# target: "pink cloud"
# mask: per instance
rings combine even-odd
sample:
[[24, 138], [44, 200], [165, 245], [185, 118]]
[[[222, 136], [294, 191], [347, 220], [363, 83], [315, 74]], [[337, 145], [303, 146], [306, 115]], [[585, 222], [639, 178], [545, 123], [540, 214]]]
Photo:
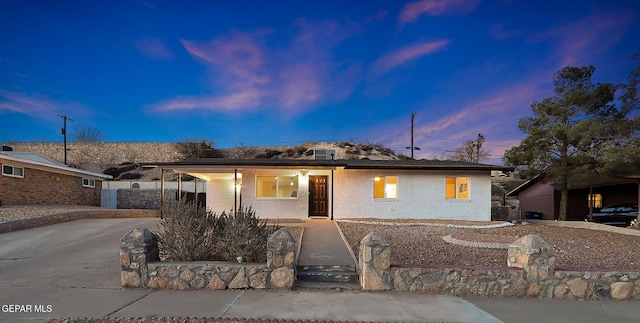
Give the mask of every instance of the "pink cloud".
[[[534, 75], [530, 75], [525, 81], [502, 88], [483, 97], [477, 98], [459, 107], [454, 105], [446, 108], [451, 112], [434, 120], [427, 116], [429, 112], [422, 112], [417, 108], [414, 135], [415, 146], [422, 148], [414, 154], [416, 158], [427, 158], [442, 157], [465, 141], [475, 139], [478, 133], [482, 133], [487, 141], [484, 147], [491, 153], [492, 158], [485, 162], [500, 164], [504, 151], [519, 143], [522, 135], [517, 127], [519, 119], [530, 113], [530, 104], [534, 101], [549, 94], [548, 84], [551, 76], [541, 73]], [[403, 148], [410, 142], [408, 117], [401, 120], [394, 120], [385, 125], [376, 128], [378, 132], [388, 133], [391, 139], [383, 143], [389, 147], [397, 147], [405, 154], [411, 153]], [[403, 121], [406, 127], [398, 127]]]
[[300, 19], [293, 23], [299, 30], [284, 46], [269, 48], [264, 45], [275, 31], [265, 30], [249, 33], [234, 31], [206, 42], [182, 40], [183, 45], [193, 58], [206, 66], [209, 72], [211, 87], [211, 95], [179, 97], [155, 104], [150, 108], [162, 111], [172, 111], [198, 108], [221, 112], [246, 111], [275, 107], [286, 114], [296, 114], [314, 107], [320, 102], [341, 100], [351, 92], [357, 81], [352, 64], [335, 61], [331, 49], [347, 38], [360, 32], [360, 27], [356, 25], [344, 26], [334, 21], [312, 22]]
[[3, 110], [20, 113], [32, 116], [37, 116], [45, 114], [51, 114], [58, 110], [58, 105], [47, 99], [43, 98], [34, 98], [21, 93], [11, 92], [0, 88], [0, 96], [3, 100], [0, 103], [0, 111]]
[[422, 1], [417, 1], [406, 4], [399, 15], [398, 20], [403, 23], [413, 22], [423, 15], [435, 16], [447, 14], [454, 14], [458, 13], [465, 14], [474, 10], [479, 3], [479, 0], [420, 0]]
[[134, 44], [139, 51], [145, 55], [152, 58], [165, 60], [169, 60], [174, 58], [173, 54], [159, 39], [153, 38], [144, 38], [136, 40]]
[[85, 116], [91, 113], [90, 109], [78, 103], [70, 102], [57, 102], [41, 95], [34, 94], [32, 95], [9, 91], [0, 88], [0, 113], [5, 112], [12, 112], [24, 114], [33, 117], [45, 120], [50, 120], [58, 114], [64, 113], [76, 116]]
[[386, 54], [381, 57], [373, 63], [373, 73], [377, 75], [385, 73], [390, 70], [409, 61], [417, 59], [421, 57], [438, 51], [451, 41], [445, 40], [440, 41], [417, 43]]
[[610, 48], [620, 42], [635, 17], [633, 13], [628, 11], [616, 11], [612, 12], [597, 13], [574, 23], [560, 27], [551, 29], [539, 34], [536, 38], [544, 40], [549, 39], [557, 43], [557, 55], [561, 63], [558, 68], [569, 66], [582, 65], [591, 63], [594, 54], [605, 52]]

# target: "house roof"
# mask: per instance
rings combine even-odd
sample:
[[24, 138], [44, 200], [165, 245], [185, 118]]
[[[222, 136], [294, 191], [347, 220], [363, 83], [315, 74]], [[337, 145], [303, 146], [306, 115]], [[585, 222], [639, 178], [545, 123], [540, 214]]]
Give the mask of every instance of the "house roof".
[[[640, 172], [632, 169], [628, 169], [616, 174], [594, 176], [582, 181], [570, 185], [568, 189], [580, 189], [592, 187], [596, 187], [609, 186], [621, 184], [636, 183], [640, 177]], [[542, 176], [545, 173], [541, 173], [507, 193], [507, 196], [516, 196], [534, 184], [540, 181]]]
[[57, 173], [65, 173], [80, 176], [97, 178], [102, 179], [112, 179], [112, 176], [69, 167], [59, 162], [34, 152], [22, 152], [2, 151], [0, 154], [0, 162], [7, 163], [6, 161], [30, 165], [34, 168], [43, 169]]
[[209, 159], [196, 159], [177, 162], [157, 163], [153, 163], [143, 164], [147, 167], [158, 167], [164, 169], [201, 169], [210, 167], [217, 168], [312, 168], [334, 169], [336, 168], [355, 169], [385, 169], [408, 170], [493, 170], [512, 171], [513, 167], [500, 166], [492, 165], [453, 161], [425, 160], [324, 160], [298, 159], [238, 159], [213, 158]]

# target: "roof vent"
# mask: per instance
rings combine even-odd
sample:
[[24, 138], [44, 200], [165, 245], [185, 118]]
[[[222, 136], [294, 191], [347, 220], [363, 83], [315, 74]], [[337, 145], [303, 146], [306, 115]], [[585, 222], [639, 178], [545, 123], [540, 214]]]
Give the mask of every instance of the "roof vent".
[[334, 160], [336, 151], [334, 150], [314, 150], [314, 159], [317, 160]]

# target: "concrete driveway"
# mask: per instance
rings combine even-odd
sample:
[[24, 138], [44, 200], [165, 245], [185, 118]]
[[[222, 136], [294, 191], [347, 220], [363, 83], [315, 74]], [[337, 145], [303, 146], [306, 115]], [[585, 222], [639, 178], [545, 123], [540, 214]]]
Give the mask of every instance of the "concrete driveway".
[[80, 220], [26, 230], [0, 234], [0, 287], [44, 287], [65, 288], [69, 287], [84, 288], [120, 289], [120, 269], [119, 258], [120, 238], [134, 227], [144, 227], [155, 230], [160, 219], [150, 218], [128, 218], [126, 219], [98, 219]]

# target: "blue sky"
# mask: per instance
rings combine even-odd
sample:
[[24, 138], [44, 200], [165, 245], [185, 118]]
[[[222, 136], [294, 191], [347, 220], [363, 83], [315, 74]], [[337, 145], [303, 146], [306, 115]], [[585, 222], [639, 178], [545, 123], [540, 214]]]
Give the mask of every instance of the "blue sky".
[[415, 157], [432, 158], [483, 132], [492, 157], [488, 162], [499, 163], [504, 150], [518, 144], [523, 137], [517, 127], [518, 119], [530, 113], [530, 103], [553, 95], [553, 74], [564, 66], [596, 66], [595, 82], [623, 83], [634, 64], [630, 57], [640, 47], [640, 1], [524, 1], [512, 0], [332, 1], [53, 1], [5, 0], [0, 3], [0, 135], [0, 141], [62, 141], [60, 115], [70, 116], [69, 133], [80, 126], [99, 129], [109, 141], [168, 142], [204, 137], [214, 140], [219, 148], [243, 145], [290, 145], [313, 141], [346, 141], [380, 143], [409, 156], [411, 112], [415, 112], [415, 145], [422, 148]]

